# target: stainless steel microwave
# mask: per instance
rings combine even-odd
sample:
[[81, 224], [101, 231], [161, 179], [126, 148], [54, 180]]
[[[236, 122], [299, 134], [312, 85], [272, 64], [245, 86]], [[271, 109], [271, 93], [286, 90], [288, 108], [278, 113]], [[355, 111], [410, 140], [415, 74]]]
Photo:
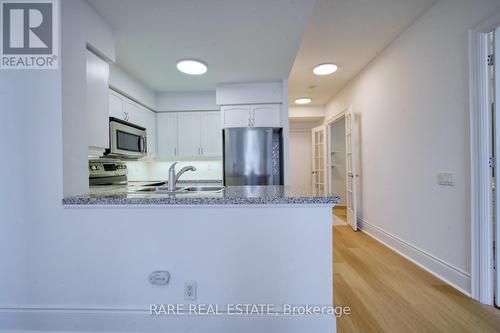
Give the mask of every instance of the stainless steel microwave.
[[145, 128], [116, 118], [111, 117], [109, 122], [110, 136], [110, 146], [105, 155], [128, 158], [139, 158], [145, 156], [147, 153], [147, 137]]

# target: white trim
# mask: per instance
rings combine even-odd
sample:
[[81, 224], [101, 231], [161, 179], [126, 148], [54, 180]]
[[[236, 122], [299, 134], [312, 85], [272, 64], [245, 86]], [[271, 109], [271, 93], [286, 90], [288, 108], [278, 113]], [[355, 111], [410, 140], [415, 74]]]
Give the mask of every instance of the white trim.
[[358, 218], [358, 225], [359, 229], [371, 237], [375, 239], [433, 275], [439, 279], [455, 288], [466, 295], [470, 297], [470, 284], [471, 278], [470, 274], [419, 248], [386, 231], [381, 228], [369, 223], [364, 218]]
[[492, 206], [491, 169], [488, 162], [491, 153], [492, 121], [488, 103], [488, 67], [486, 63], [488, 46], [487, 34], [473, 31], [469, 31], [469, 69], [470, 113], [470, 153], [471, 163], [470, 167], [471, 175], [471, 294], [473, 298], [485, 304], [493, 305], [493, 273], [491, 265], [493, 261], [492, 223], [493, 219], [492, 212]]

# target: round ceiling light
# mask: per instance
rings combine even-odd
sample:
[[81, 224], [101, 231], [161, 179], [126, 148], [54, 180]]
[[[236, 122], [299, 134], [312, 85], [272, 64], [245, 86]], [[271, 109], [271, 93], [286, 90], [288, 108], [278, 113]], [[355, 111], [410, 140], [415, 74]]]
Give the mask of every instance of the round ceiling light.
[[322, 76], [323, 75], [328, 75], [333, 73], [337, 71], [338, 67], [337, 65], [330, 63], [324, 63], [326, 64], [321, 64], [315, 67], [314, 66], [313, 72], [314, 74]]
[[307, 97], [303, 97], [303, 98], [296, 99], [295, 102], [297, 104], [307, 104], [311, 103], [312, 99]]
[[199, 75], [204, 74], [207, 70], [207, 66], [203, 63], [199, 61], [195, 60], [182, 60], [177, 63], [177, 69], [182, 72], [187, 74], [194, 75]]

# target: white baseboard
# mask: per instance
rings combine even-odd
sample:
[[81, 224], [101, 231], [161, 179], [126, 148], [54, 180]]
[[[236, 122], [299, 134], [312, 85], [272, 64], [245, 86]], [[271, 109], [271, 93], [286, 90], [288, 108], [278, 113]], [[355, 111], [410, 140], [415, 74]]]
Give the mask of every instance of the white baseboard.
[[358, 227], [365, 233], [401, 255], [441, 280], [455, 288], [464, 294], [470, 297], [471, 281], [471, 275], [454, 266], [411, 244], [403, 240], [368, 222], [364, 219], [358, 217]]

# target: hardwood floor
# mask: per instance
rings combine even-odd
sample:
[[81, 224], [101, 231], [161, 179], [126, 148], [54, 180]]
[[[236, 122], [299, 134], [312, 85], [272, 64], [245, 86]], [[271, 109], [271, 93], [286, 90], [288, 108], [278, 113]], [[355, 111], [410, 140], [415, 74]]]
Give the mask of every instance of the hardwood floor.
[[334, 305], [350, 306], [352, 314], [337, 318], [338, 333], [392, 332], [500, 332], [500, 310], [482, 305], [464, 295], [362, 232], [354, 232], [347, 226], [335, 226], [333, 231], [334, 237]]
[[345, 222], [347, 222], [347, 210], [346, 206], [335, 206], [333, 209], [333, 215], [339, 218]]

